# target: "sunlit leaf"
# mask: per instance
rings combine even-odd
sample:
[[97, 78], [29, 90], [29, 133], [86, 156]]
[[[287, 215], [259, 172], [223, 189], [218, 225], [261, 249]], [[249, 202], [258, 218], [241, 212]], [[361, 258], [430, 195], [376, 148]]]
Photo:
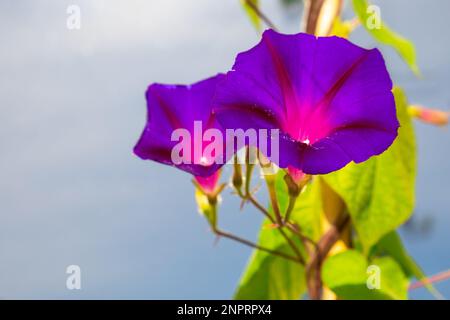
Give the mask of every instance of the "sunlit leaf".
[[[354, 250], [349, 250], [330, 257], [325, 260], [322, 269], [322, 278], [325, 285], [329, 288], [341, 299], [381, 300], [391, 299], [402, 300], [407, 298], [408, 280], [400, 266], [391, 257], [384, 257], [375, 259], [369, 263], [362, 254]], [[372, 283], [370, 277], [375, 277], [379, 275], [379, 288], [373, 287], [369, 289], [368, 282]], [[368, 272], [369, 265], [376, 268], [376, 274]]]
[[384, 253], [390, 256], [396, 260], [400, 265], [404, 271], [407, 276], [416, 276], [417, 273], [418, 279], [424, 276], [423, 273], [413, 260], [407, 253], [397, 232], [393, 231], [383, 237], [377, 245], [377, 251], [380, 253]]
[[[426, 275], [420, 267], [408, 253], [403, 245], [402, 241], [400, 237], [397, 232], [393, 231], [382, 238], [377, 245], [377, 251], [388, 255], [394, 259], [402, 268], [405, 274], [409, 277], [413, 276], [418, 280], [422, 280], [426, 279]], [[432, 284], [426, 284], [425, 286], [434, 297], [440, 299], [442, 298], [442, 295], [436, 290]]]
[[388, 26], [381, 21], [378, 27], [373, 27], [370, 22], [374, 17], [372, 12], [367, 8], [371, 5], [367, 0], [352, 0], [355, 13], [359, 18], [362, 24], [371, 36], [380, 43], [390, 46], [395, 49], [402, 58], [416, 75], [420, 74], [416, 61], [416, 54], [414, 46], [412, 42], [391, 30]]
[[355, 28], [359, 25], [359, 20], [355, 18], [355, 19], [344, 21], [339, 17], [336, 17], [333, 24], [330, 34], [330, 36], [336, 36], [344, 38], [348, 38], [351, 32], [353, 32]]
[[384, 236], [394, 230], [408, 219], [412, 213], [415, 200], [416, 150], [414, 134], [411, 119], [406, 110], [407, 103], [405, 95], [401, 89], [395, 87], [394, 92], [398, 116], [401, 126], [398, 137], [390, 148], [381, 155], [374, 157], [363, 163], [357, 164], [351, 163], [343, 169], [323, 177], [328, 184], [342, 197], [346, 204], [365, 253]]

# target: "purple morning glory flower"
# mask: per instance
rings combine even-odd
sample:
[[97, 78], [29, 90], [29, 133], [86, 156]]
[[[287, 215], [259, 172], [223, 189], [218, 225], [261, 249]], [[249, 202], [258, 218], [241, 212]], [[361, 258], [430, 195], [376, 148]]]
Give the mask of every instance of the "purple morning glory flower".
[[[218, 82], [224, 78], [223, 73], [214, 77], [189, 85], [175, 85], [153, 84], [149, 86], [146, 94], [148, 114], [146, 126], [139, 140], [134, 149], [134, 153], [143, 159], [147, 159], [174, 166], [201, 178], [196, 179], [200, 185], [203, 181], [206, 189], [212, 189], [212, 183], [217, 183], [218, 177], [217, 170], [222, 166], [222, 162], [216, 161], [216, 157], [221, 159], [225, 146], [205, 155], [205, 149], [212, 143], [203, 137], [203, 132], [209, 129], [218, 131], [218, 134], [222, 135], [222, 130], [211, 111], [212, 107], [212, 99]], [[185, 142], [183, 150], [178, 150], [183, 161], [174, 161], [174, 152], [177, 152], [177, 143]], [[181, 130], [182, 136], [173, 134]]]
[[377, 49], [368, 50], [361, 48], [342, 38], [334, 37], [317, 37], [305, 34], [287, 35], [280, 34], [272, 30], [268, 30], [263, 34], [261, 42], [251, 49], [238, 55], [232, 71], [228, 72], [225, 79], [217, 88], [213, 110], [224, 128], [259, 129], [280, 129], [279, 166], [294, 168], [308, 174], [325, 174], [339, 169], [352, 161], [359, 163], [383, 152], [390, 146], [396, 137], [399, 124], [397, 119], [394, 99], [391, 91], [392, 83], [381, 54]]

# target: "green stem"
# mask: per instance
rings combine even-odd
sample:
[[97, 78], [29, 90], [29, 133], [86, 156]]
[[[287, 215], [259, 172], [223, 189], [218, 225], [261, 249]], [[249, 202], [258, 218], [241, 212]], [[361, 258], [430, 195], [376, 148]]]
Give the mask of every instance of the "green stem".
[[250, 189], [251, 181], [254, 166], [255, 165], [250, 163], [250, 148], [248, 147], [246, 147], [246, 159], [245, 186], [245, 196], [248, 197], [251, 193]]
[[[281, 235], [285, 240], [294, 252], [297, 257], [302, 263], [303, 264], [305, 264], [305, 260], [302, 255], [300, 251], [297, 247], [293, 240], [287, 235], [281, 227], [277, 227], [276, 229], [280, 232]], [[260, 210], [263, 214], [271, 223], [275, 224], [276, 222], [275, 220], [265, 208], [251, 195], [250, 195], [248, 199], [258, 210]]]
[[288, 223], [289, 221], [289, 219], [294, 208], [298, 197], [296, 196], [289, 196], [289, 201], [288, 206], [285, 213], [284, 218], [283, 225]]
[[275, 175], [266, 175], [265, 178], [267, 185], [270, 200], [273, 211], [275, 215], [275, 218], [277, 223], [280, 227], [283, 225], [283, 221], [278, 204], [275, 186]]
[[268, 26], [272, 29], [276, 31], [277, 31], [277, 29], [276, 27], [266, 15], [250, 0], [244, 0], [250, 9], [252, 9], [259, 18]]

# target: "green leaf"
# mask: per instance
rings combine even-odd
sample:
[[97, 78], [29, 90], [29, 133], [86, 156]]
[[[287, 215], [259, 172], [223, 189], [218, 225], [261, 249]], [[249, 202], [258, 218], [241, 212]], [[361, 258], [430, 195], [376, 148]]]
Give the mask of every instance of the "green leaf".
[[[248, 266], [240, 282], [234, 298], [241, 300], [284, 300], [299, 299], [306, 289], [304, 275], [304, 267], [297, 263], [259, 251], [255, 251], [250, 259]], [[289, 252], [289, 247], [286, 245], [277, 247], [277, 250]]]
[[[306, 289], [305, 273], [304, 267], [298, 263], [275, 256], [255, 249], [242, 276], [235, 294], [235, 299], [244, 300], [250, 300], [257, 299], [264, 300], [279, 299], [284, 300], [299, 299]], [[269, 220], [265, 220], [259, 236], [259, 245], [293, 255], [292, 249], [286, 244], [285, 240], [276, 229], [265, 227], [269, 224]]]
[[[377, 252], [386, 254], [393, 258], [402, 268], [405, 274], [409, 277], [414, 276], [418, 280], [422, 280], [426, 279], [426, 276], [421, 268], [407, 252], [404, 246], [400, 237], [397, 232], [393, 231], [383, 237], [377, 245]], [[433, 284], [426, 284], [425, 286], [430, 293], [437, 299], [442, 299], [442, 294], [434, 288]]]
[[414, 46], [412, 42], [391, 30], [388, 26], [381, 22], [379, 28], [371, 28], [367, 22], [373, 18], [373, 13], [367, 10], [370, 4], [367, 0], [352, 0], [355, 13], [358, 17], [366, 30], [374, 39], [383, 44], [390, 46], [395, 49], [402, 58], [416, 75], [420, 75], [420, 72], [416, 63], [416, 54]]
[[[247, 267], [243, 274], [235, 294], [236, 299], [298, 299], [306, 292], [306, 286], [305, 271], [303, 266], [297, 263], [256, 250], [252, 254]], [[291, 219], [299, 225], [304, 234], [314, 239], [319, 237], [320, 229], [319, 210], [321, 210], [320, 189], [320, 183], [314, 183], [307, 186], [304, 191], [299, 197], [291, 215]], [[264, 227], [270, 222], [265, 220], [259, 236], [259, 244], [266, 247], [275, 249], [293, 255], [292, 249], [287, 245], [285, 240], [276, 229]], [[280, 171], [277, 177], [276, 186], [279, 205], [282, 212], [286, 210], [288, 199], [286, 187], [283, 179], [284, 173]], [[296, 236], [291, 239], [293, 239], [301, 249], [302, 245]]]
[[383, 253], [388, 255], [398, 262], [403, 269], [405, 273], [408, 277], [415, 276], [417, 275], [417, 280], [424, 276], [421, 270], [413, 260], [407, 253], [405, 249], [397, 232], [393, 231], [384, 236], [377, 245], [377, 249], [378, 253]]
[[408, 219], [412, 213], [415, 200], [416, 150], [413, 126], [406, 109], [407, 103], [406, 98], [402, 90], [395, 87], [393, 91], [395, 98], [398, 118], [401, 126], [398, 137], [390, 148], [381, 155], [373, 157], [365, 162], [359, 164], [351, 163], [341, 170], [324, 176], [325, 180], [336, 193], [340, 195], [346, 204], [365, 253], [369, 253], [371, 247], [375, 244], [385, 235], [394, 230]]
[[[325, 260], [322, 269], [322, 279], [325, 285], [329, 288], [341, 299], [381, 300], [392, 299], [400, 300], [407, 299], [408, 281], [401, 268], [392, 258], [386, 257], [374, 259], [370, 264], [362, 254], [354, 250], [349, 250], [330, 257]], [[380, 288], [369, 289], [368, 284], [370, 277], [377, 276], [370, 273], [369, 266], [377, 266], [380, 278]]]
[[259, 6], [259, 0], [241, 0], [241, 3], [250, 21], [257, 31], [261, 31], [261, 19], [249, 3], [250, 1], [257, 9]]

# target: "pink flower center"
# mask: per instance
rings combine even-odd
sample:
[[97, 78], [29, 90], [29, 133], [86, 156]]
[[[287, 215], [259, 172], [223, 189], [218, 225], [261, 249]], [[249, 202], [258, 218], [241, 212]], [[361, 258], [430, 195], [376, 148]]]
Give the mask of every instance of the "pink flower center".
[[207, 177], [195, 176], [195, 178], [197, 182], [206, 194], [207, 193], [213, 193], [217, 185], [220, 175], [220, 170], [217, 170], [215, 173], [210, 176]]
[[317, 106], [313, 108], [309, 107], [294, 107], [288, 116], [286, 120], [284, 129], [294, 140], [299, 141], [308, 145], [312, 145], [321, 139], [327, 136], [331, 131], [331, 127], [327, 118], [327, 117], [322, 110], [321, 106]]

